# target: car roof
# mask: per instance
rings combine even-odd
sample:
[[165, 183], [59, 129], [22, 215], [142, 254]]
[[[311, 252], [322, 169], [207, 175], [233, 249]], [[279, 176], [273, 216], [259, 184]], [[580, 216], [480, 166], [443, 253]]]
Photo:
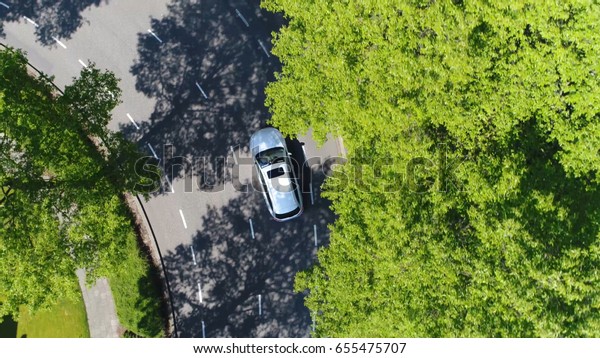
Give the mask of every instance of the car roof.
[[[273, 212], [276, 214], [285, 214], [297, 209], [300, 205], [296, 197], [295, 189], [297, 190], [292, 171], [288, 161], [274, 164], [260, 168], [261, 174], [265, 182], [271, 200]], [[270, 178], [268, 173], [273, 171], [278, 171], [280, 175]]]

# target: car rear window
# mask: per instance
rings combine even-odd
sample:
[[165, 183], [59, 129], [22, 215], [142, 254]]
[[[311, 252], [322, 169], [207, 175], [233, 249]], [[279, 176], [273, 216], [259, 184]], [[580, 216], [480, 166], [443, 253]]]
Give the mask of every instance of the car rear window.
[[274, 216], [278, 219], [282, 220], [293, 216], [299, 213], [301, 209], [302, 208], [298, 207], [297, 208], [287, 213], [281, 214], [277, 214]]
[[268, 178], [271, 179], [281, 176], [284, 174], [285, 174], [285, 169], [284, 171], [283, 167], [278, 167], [267, 172]]

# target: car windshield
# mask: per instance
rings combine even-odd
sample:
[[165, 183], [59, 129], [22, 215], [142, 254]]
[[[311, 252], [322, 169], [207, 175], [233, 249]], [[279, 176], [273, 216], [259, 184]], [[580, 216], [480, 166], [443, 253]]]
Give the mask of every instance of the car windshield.
[[284, 161], [284, 157], [285, 155], [283, 147], [275, 147], [277, 148], [272, 148], [261, 152], [256, 155], [256, 160], [261, 167], [265, 167], [265, 166], [279, 162]]

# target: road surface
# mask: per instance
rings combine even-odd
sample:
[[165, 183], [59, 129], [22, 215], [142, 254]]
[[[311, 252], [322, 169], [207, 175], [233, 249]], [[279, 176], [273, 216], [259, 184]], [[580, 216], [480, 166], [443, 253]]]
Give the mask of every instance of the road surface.
[[261, 194], [254, 190], [248, 143], [251, 134], [265, 125], [270, 115], [264, 105], [264, 89], [281, 65], [271, 53], [271, 33], [284, 23], [281, 17], [260, 10], [257, 0], [201, 1], [184, 0], [80, 1], [76, 6], [67, 0], [38, 1], [29, 6], [3, 1], [0, 5], [0, 19], [5, 36], [2, 42], [27, 51], [30, 62], [40, 70], [55, 77], [58, 87], [66, 86], [90, 61], [115, 73], [121, 80], [123, 103], [115, 109], [111, 129], [121, 131], [147, 154], [158, 158], [166, 173], [160, 187], [144, 205], [163, 255], [173, 300], [178, 337], [304, 337], [310, 335], [312, 317], [303, 304], [303, 295], [292, 292], [294, 274], [314, 263], [317, 248], [328, 243], [327, 225], [335, 219], [320, 191], [330, 159], [341, 155], [337, 143], [332, 140], [319, 149], [309, 134], [289, 143], [293, 156], [300, 162], [312, 158], [303, 170], [306, 210], [301, 218], [284, 224], [271, 220]]

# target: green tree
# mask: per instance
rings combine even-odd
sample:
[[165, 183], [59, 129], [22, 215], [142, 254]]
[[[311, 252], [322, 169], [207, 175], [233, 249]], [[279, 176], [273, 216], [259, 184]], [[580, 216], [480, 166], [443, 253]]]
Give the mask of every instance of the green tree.
[[320, 140], [329, 132], [342, 136], [348, 148], [349, 162], [326, 181], [325, 190], [338, 217], [332, 228], [330, 246], [319, 251], [317, 265], [296, 276], [297, 291], [310, 290], [305, 304], [316, 316], [318, 336], [597, 336], [600, 331], [600, 102], [600, 62], [596, 61], [600, 48], [600, 6], [592, 1], [385, 1], [263, 0], [265, 8], [284, 13], [290, 22], [276, 34], [274, 51], [284, 66], [267, 89], [267, 103], [272, 113], [272, 123], [290, 135], [312, 128]]
[[135, 236], [120, 196], [122, 192], [132, 188], [135, 182], [133, 163], [138, 157], [134, 147], [120, 136], [109, 132], [106, 127], [111, 111], [119, 101], [120, 91], [113, 73], [100, 71], [93, 66], [87, 69], [59, 96], [51, 86], [51, 78], [31, 76], [27, 70], [27, 62], [23, 54], [16, 50], [8, 49], [0, 52], [0, 186], [0, 284], [0, 317], [10, 313], [17, 318], [20, 305], [26, 305], [32, 311], [48, 307], [62, 298], [78, 295], [78, 288], [75, 272], [77, 268], [86, 268], [90, 280], [109, 274], [126, 256], [128, 242], [135, 242]]

